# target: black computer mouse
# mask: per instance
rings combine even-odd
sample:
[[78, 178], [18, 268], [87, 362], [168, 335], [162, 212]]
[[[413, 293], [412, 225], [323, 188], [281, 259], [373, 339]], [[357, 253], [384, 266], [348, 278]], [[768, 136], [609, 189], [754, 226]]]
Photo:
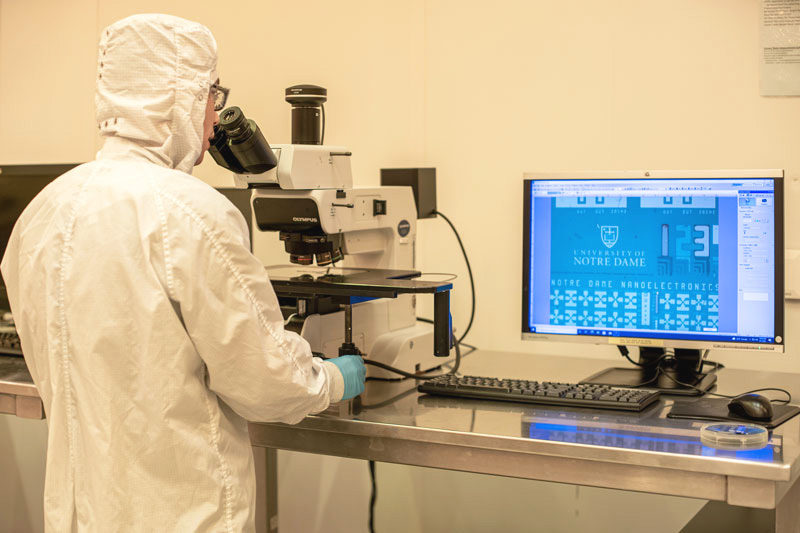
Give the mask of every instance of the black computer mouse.
[[761, 395], [750, 393], [733, 398], [728, 404], [728, 408], [731, 413], [737, 416], [753, 420], [771, 420], [773, 413], [772, 406], [769, 399]]

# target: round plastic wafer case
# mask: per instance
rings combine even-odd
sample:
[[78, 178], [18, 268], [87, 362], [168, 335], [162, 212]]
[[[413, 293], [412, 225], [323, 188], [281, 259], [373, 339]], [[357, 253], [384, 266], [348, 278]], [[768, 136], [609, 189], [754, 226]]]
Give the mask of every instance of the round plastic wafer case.
[[701, 438], [701, 443], [715, 448], [735, 450], [750, 449], [757, 449], [766, 446], [769, 440], [769, 433], [767, 429], [762, 426], [744, 423], [721, 423], [717, 422], [703, 425], [700, 430]]

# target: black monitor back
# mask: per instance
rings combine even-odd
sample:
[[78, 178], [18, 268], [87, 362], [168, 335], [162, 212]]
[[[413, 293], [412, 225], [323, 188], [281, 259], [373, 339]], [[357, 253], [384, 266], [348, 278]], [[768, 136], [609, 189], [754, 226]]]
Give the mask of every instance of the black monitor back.
[[[19, 216], [32, 199], [49, 183], [57, 177], [78, 165], [74, 163], [72, 164], [0, 165], [0, 258], [4, 255], [11, 232]], [[7, 304], [3, 306], [6, 299], [6, 293], [4, 285], [0, 277], [0, 308], [7, 308]]]

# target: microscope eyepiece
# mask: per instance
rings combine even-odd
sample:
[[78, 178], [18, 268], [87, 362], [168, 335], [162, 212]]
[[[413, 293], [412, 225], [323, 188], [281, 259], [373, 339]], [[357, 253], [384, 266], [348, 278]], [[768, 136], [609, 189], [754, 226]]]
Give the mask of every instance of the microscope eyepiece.
[[250, 128], [248, 122], [240, 108], [234, 106], [226, 109], [222, 113], [219, 123], [219, 127], [225, 131], [228, 137], [232, 142], [239, 143], [246, 141], [253, 133]]
[[246, 173], [257, 174], [265, 172], [277, 166], [277, 158], [255, 122], [247, 119], [239, 107], [233, 106], [221, 111], [219, 124], [215, 128], [215, 133], [211, 147], [209, 151], [218, 164], [237, 173]]

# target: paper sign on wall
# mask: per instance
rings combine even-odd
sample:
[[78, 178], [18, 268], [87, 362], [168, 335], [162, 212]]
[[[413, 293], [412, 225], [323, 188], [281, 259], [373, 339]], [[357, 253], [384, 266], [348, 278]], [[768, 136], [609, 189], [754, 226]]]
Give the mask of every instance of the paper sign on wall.
[[761, 96], [783, 96], [800, 95], [800, 0], [762, 0], [761, 55]]

